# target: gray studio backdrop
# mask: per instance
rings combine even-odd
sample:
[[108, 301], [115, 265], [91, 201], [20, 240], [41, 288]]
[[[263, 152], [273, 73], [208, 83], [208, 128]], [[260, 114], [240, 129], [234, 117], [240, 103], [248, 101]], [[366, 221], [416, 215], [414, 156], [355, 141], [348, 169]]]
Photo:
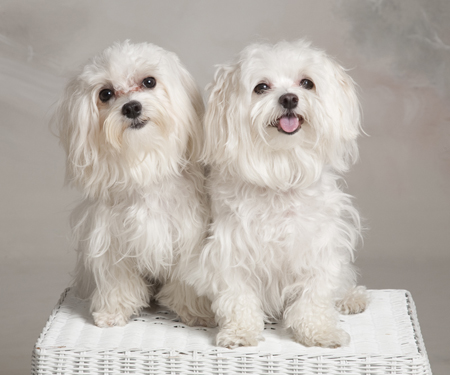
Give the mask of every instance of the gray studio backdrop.
[[434, 373], [450, 373], [448, 322], [445, 311], [449, 308], [450, 222], [450, 2], [443, 0], [366, 1], [360, 0], [324, 1], [271, 1], [267, 0], [199, 1], [4, 1], [0, 2], [0, 240], [0, 303], [1, 309], [0, 374], [28, 374], [31, 349], [52, 307], [69, 281], [75, 257], [68, 240], [68, 214], [79, 196], [78, 192], [63, 188], [64, 154], [47, 125], [68, 77], [94, 54], [117, 40], [150, 41], [178, 54], [202, 88], [212, 79], [215, 64], [229, 60], [246, 45], [255, 41], [274, 41], [306, 37], [335, 57], [346, 67], [359, 86], [366, 135], [360, 139], [361, 160], [347, 176], [348, 192], [354, 196], [368, 227], [358, 261], [364, 283], [373, 288], [403, 288], [412, 290], [416, 302]]

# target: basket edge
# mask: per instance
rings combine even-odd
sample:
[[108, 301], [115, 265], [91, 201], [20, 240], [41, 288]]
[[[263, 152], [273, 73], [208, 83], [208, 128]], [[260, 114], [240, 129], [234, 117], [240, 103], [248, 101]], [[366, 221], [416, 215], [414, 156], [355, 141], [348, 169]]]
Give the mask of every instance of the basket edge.
[[64, 301], [71, 288], [69, 287], [64, 290], [64, 291], [60, 296], [59, 300], [58, 301], [52, 310], [49, 317], [36, 342], [34, 346], [33, 353], [35, 349], [39, 349], [38, 345], [42, 342], [44, 338], [60, 309], [62, 304]]
[[417, 312], [416, 306], [412, 297], [412, 293], [407, 290], [403, 290], [405, 294], [406, 301], [414, 333], [414, 337], [418, 348], [419, 353], [421, 354], [424, 359], [429, 375], [432, 375], [431, 367], [423, 338], [421, 331], [419, 322]]

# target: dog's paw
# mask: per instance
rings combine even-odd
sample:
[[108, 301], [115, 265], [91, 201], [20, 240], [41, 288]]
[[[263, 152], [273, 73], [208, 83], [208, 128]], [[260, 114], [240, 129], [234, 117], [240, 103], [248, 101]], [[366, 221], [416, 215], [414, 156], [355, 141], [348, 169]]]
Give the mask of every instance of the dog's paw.
[[316, 331], [308, 336], [302, 332], [294, 332], [294, 339], [298, 342], [307, 347], [316, 346], [327, 348], [337, 348], [343, 346], [347, 346], [350, 342], [350, 335], [342, 329], [334, 328], [327, 331]]
[[127, 324], [128, 320], [121, 314], [115, 314], [95, 312], [94, 311], [93, 316], [95, 325], [101, 328], [111, 327], [116, 326], [124, 326]]
[[217, 334], [216, 341], [217, 346], [225, 347], [231, 349], [238, 347], [245, 346], [257, 346], [259, 341], [263, 341], [265, 339], [259, 335], [255, 335], [254, 333], [242, 331], [238, 332], [224, 329]]
[[341, 300], [337, 302], [336, 306], [339, 312], [346, 315], [351, 314], [357, 314], [363, 312], [367, 307], [369, 301], [367, 293], [366, 288], [362, 286], [357, 286], [359, 287], [354, 288]]

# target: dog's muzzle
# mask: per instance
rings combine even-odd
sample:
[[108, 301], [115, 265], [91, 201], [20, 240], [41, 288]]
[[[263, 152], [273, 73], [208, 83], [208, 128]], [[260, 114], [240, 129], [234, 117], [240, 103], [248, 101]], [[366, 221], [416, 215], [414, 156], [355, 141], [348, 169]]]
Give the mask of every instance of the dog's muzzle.
[[142, 107], [141, 103], [135, 100], [133, 100], [123, 105], [122, 110], [122, 114], [126, 117], [133, 120], [130, 126], [130, 128], [137, 129], [139, 129], [143, 127], [148, 122], [146, 121], [139, 121], [138, 118], [141, 115], [142, 111]]
[[297, 107], [299, 100], [298, 96], [292, 93], [287, 93], [279, 97], [278, 102], [282, 107], [289, 111], [270, 125], [275, 127], [281, 132], [290, 135], [295, 134], [299, 130], [304, 121], [303, 117], [293, 112], [292, 110]]

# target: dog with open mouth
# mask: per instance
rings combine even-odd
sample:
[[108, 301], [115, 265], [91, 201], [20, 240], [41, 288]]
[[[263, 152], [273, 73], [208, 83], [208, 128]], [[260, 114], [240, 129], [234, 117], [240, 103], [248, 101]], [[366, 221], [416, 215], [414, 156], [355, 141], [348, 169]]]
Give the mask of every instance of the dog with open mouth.
[[204, 237], [208, 214], [203, 190], [204, 180], [203, 168], [198, 161], [203, 137], [201, 119], [204, 110], [201, 96], [191, 76], [175, 54], [149, 43], [133, 44], [128, 41], [114, 44], [92, 59], [68, 85], [58, 107], [55, 119], [61, 142], [67, 154], [66, 181], [83, 192], [84, 201], [74, 210], [71, 219], [75, 246], [78, 252], [78, 260], [74, 285], [80, 298], [91, 298], [91, 309], [95, 323], [99, 328], [126, 324], [130, 317], [148, 305], [158, 285], [162, 287], [157, 297], [174, 310], [186, 324], [214, 325], [207, 299], [197, 297], [192, 287], [180, 282], [177, 269], [182, 266], [193, 251], [197, 251]]
[[360, 112], [354, 83], [344, 69], [325, 53], [301, 39], [295, 42], [281, 42], [274, 45], [256, 44], [245, 48], [234, 62], [219, 66], [212, 84], [204, 122], [205, 140], [202, 157], [211, 169], [207, 184], [212, 214], [209, 239], [186, 274], [186, 280], [195, 286], [199, 294], [210, 298], [220, 329], [216, 339], [218, 346], [230, 347], [256, 345], [262, 336], [265, 320], [282, 318], [297, 342], [307, 346], [338, 347], [349, 343], [350, 335], [339, 327], [339, 312], [346, 314], [363, 312], [368, 302], [365, 288], [356, 284], [356, 273], [352, 263], [361, 228], [359, 215], [349, 195], [343, 192], [341, 176], [358, 157], [357, 138], [360, 132]]

